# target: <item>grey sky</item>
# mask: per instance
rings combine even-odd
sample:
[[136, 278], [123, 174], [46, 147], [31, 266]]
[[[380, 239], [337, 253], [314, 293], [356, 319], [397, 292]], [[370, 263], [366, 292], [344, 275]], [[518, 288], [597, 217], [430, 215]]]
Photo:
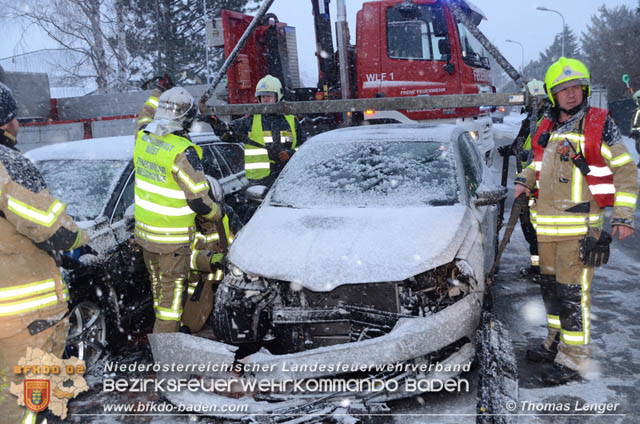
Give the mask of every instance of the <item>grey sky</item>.
[[[488, 19], [479, 25], [487, 36], [516, 68], [520, 68], [522, 52], [518, 44], [508, 43], [504, 39], [511, 39], [522, 43], [524, 50], [524, 63], [537, 58], [540, 51], [549, 46], [555, 34], [561, 31], [561, 17], [554, 13], [537, 11], [535, 6], [542, 6], [556, 10], [563, 14], [567, 24], [573, 31], [579, 37], [604, 0], [538, 0], [534, 1], [518, 0], [472, 0], [484, 13]], [[317, 78], [317, 63], [315, 57], [315, 41], [310, 0], [276, 0], [270, 11], [276, 14], [280, 20], [296, 27], [301, 74], [304, 84], [315, 85]], [[0, 48], [0, 58], [48, 47], [56, 47], [52, 41], [47, 40], [33, 28], [28, 35], [19, 45], [20, 34], [14, 25], [3, 38]], [[352, 37], [351, 42], [355, 44], [355, 17], [364, 0], [346, 0], [348, 19]], [[637, 0], [606, 0], [607, 7], [626, 5], [632, 9], [638, 6]], [[331, 2], [331, 15], [335, 20], [336, 12], [336, 0]], [[197, 7], [201, 7], [200, 0], [190, 0]]]

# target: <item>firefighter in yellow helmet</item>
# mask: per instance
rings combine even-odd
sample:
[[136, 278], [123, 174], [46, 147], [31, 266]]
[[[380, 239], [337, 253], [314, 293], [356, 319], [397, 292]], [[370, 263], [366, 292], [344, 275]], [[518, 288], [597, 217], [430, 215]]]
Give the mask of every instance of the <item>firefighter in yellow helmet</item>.
[[[225, 141], [244, 143], [245, 151], [245, 173], [248, 180], [254, 185], [263, 185], [270, 187], [286, 163], [304, 141], [305, 137], [301, 130], [298, 120], [292, 115], [263, 115], [258, 114], [237, 119], [228, 124], [213, 117], [211, 122], [215, 133]], [[255, 96], [260, 103], [274, 103], [282, 101], [284, 92], [283, 87], [279, 79], [270, 75], [267, 75], [256, 84]]]
[[[243, 143], [245, 150], [245, 176], [252, 185], [262, 185], [269, 188], [273, 183], [290, 158], [306, 139], [304, 134], [296, 117], [292, 115], [255, 114], [243, 117], [227, 123], [214, 116], [209, 117], [209, 121], [215, 133], [224, 141], [239, 143]], [[284, 93], [282, 84], [278, 78], [267, 74], [256, 85], [255, 96], [259, 103], [274, 103], [282, 101]], [[255, 205], [249, 205], [249, 210], [245, 212], [243, 222], [246, 222], [255, 210]]]
[[[196, 231], [195, 223], [196, 217], [215, 222], [221, 218], [220, 209], [209, 194], [210, 188], [205, 176], [201, 160], [203, 151], [190, 140], [188, 131], [197, 112], [193, 97], [183, 87], [174, 87], [159, 95], [157, 109], [151, 122], [141, 127], [137, 134], [134, 152], [135, 178], [135, 241], [142, 247], [145, 264], [149, 273], [153, 296], [155, 317], [153, 333], [174, 332], [178, 330], [183, 310], [183, 292], [188, 276], [191, 250], [190, 246], [195, 237]], [[146, 115], [142, 110], [140, 116]]]
[[60, 251], [72, 250], [86, 243], [88, 238], [65, 212], [66, 205], [52, 196], [37, 168], [15, 148], [19, 126], [17, 118], [18, 107], [11, 91], [6, 85], [0, 83], [0, 327], [0, 409], [2, 416], [0, 421], [8, 423], [36, 423], [41, 419], [36, 413], [18, 405], [17, 399], [8, 392], [12, 384], [22, 385], [25, 376], [15, 374], [13, 368], [26, 353], [28, 348], [37, 348], [61, 357], [65, 347], [69, 325], [67, 316], [69, 293], [53, 257]]
[[[640, 89], [634, 93], [632, 97], [636, 104], [636, 110], [635, 110], [631, 126], [630, 136], [635, 139], [635, 146], [636, 150], [640, 155]], [[640, 159], [639, 159], [637, 167], [640, 167]]]
[[[531, 208], [532, 220], [536, 229], [540, 256], [541, 289], [547, 317], [547, 337], [540, 346], [527, 351], [526, 358], [531, 361], [550, 362], [549, 366], [542, 369], [543, 379], [549, 384], [560, 384], [579, 378], [589, 359], [590, 327], [590, 289], [594, 268], [607, 263], [612, 236], [624, 239], [634, 233], [634, 215], [638, 192], [637, 169], [622, 140], [619, 130], [607, 110], [589, 107], [590, 75], [586, 66], [578, 60], [562, 57], [549, 67], [545, 76], [546, 91], [552, 106], [550, 111], [540, 123], [532, 139], [533, 161], [516, 178], [515, 196], [533, 193], [536, 200]], [[604, 209], [607, 205], [613, 207], [611, 236], [603, 230]]]

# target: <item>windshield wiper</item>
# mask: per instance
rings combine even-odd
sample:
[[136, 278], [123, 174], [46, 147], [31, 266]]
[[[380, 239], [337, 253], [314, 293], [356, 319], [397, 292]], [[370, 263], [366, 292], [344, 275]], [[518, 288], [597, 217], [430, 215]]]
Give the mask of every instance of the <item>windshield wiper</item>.
[[281, 207], [292, 208], [296, 208], [296, 207], [290, 204], [281, 202], [276, 202], [272, 201], [268, 204], [271, 206]]
[[447, 199], [435, 199], [431, 200], [426, 200], [422, 202], [424, 203], [431, 206], [448, 206], [455, 205], [456, 201], [455, 200]]

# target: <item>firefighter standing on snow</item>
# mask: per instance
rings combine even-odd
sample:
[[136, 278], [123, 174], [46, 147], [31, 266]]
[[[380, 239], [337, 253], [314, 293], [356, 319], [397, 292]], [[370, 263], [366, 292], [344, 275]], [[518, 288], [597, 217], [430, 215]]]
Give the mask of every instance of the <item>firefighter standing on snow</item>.
[[183, 291], [189, 272], [191, 242], [195, 239], [195, 216], [210, 221], [220, 220], [221, 214], [220, 209], [209, 194], [210, 189], [201, 164], [202, 150], [190, 141], [187, 131], [197, 112], [193, 97], [182, 87], [174, 87], [164, 92], [158, 97], [156, 111], [153, 95], [140, 112], [138, 123], [144, 125], [144, 120], [155, 111], [154, 120], [137, 132], [134, 159], [136, 179], [135, 188], [135, 238], [142, 249], [152, 288], [155, 316], [154, 333], [178, 331], [183, 310]]
[[0, 409], [2, 413], [2, 422], [13, 423], [35, 423], [37, 414], [18, 405], [15, 397], [9, 394], [10, 383], [21, 384], [24, 377], [13, 372], [13, 368], [25, 354], [28, 348], [39, 348], [60, 357], [64, 351], [69, 325], [67, 316], [69, 293], [53, 257], [61, 251], [72, 250], [86, 243], [88, 238], [65, 212], [65, 205], [50, 194], [46, 184], [36, 167], [14, 147], [19, 127], [17, 119], [17, 104], [11, 92], [4, 84], [0, 83], [0, 320]]
[[[230, 141], [244, 143], [245, 151], [245, 175], [252, 185], [263, 185], [270, 187], [284, 166], [304, 140], [298, 121], [293, 115], [263, 115], [258, 114], [237, 119], [228, 124], [211, 116], [210, 122], [216, 134], [224, 141]], [[281, 101], [283, 97], [283, 88], [281, 82], [271, 75], [267, 75], [259, 81], [256, 87], [255, 95], [260, 103], [275, 103]]]
[[[519, 132], [514, 141], [511, 145], [505, 145], [498, 148], [499, 153], [503, 156], [515, 156], [517, 161], [521, 161], [521, 169], [524, 169], [533, 156], [532, 150], [530, 128], [531, 128], [530, 121], [533, 115], [533, 111], [530, 106], [524, 109], [528, 115], [522, 122]], [[519, 217], [523, 234], [529, 246], [530, 256], [530, 266], [520, 270], [521, 277], [530, 279], [535, 282], [539, 282], [539, 259], [537, 239], [536, 233], [530, 218], [529, 204], [521, 208]], [[527, 83], [526, 87], [530, 95], [538, 99], [536, 115], [538, 124], [540, 122], [544, 113], [548, 107], [548, 103], [540, 97], [547, 95], [544, 92], [544, 85], [541, 81], [533, 79]]]
[[534, 160], [516, 179], [515, 197], [533, 192], [537, 200], [531, 211], [539, 245], [542, 295], [547, 315], [548, 334], [541, 346], [527, 351], [527, 360], [552, 362], [551, 366], [542, 370], [544, 381], [550, 384], [560, 384], [578, 378], [587, 365], [590, 336], [590, 289], [594, 268], [607, 262], [611, 236], [603, 230], [604, 206], [613, 206], [612, 235], [622, 239], [634, 233], [634, 214], [638, 192], [637, 169], [622, 140], [618, 129], [606, 110], [588, 106], [587, 99], [590, 93], [590, 75], [585, 65], [577, 60], [562, 57], [547, 69], [545, 78], [546, 90], [552, 105], [550, 112], [540, 123], [532, 141]]

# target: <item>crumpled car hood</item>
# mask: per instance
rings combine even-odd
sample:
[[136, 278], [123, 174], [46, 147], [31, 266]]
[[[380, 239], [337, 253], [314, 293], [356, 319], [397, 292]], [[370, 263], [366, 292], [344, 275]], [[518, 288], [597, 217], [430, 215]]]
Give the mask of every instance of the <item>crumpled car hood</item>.
[[273, 279], [295, 282], [313, 291], [330, 291], [341, 285], [347, 284], [400, 281], [452, 260], [459, 249], [466, 233], [471, 227], [472, 219], [465, 206], [459, 204], [452, 206], [405, 208], [367, 208], [301, 209], [263, 205], [239, 234], [230, 249], [228, 259], [245, 272]]

